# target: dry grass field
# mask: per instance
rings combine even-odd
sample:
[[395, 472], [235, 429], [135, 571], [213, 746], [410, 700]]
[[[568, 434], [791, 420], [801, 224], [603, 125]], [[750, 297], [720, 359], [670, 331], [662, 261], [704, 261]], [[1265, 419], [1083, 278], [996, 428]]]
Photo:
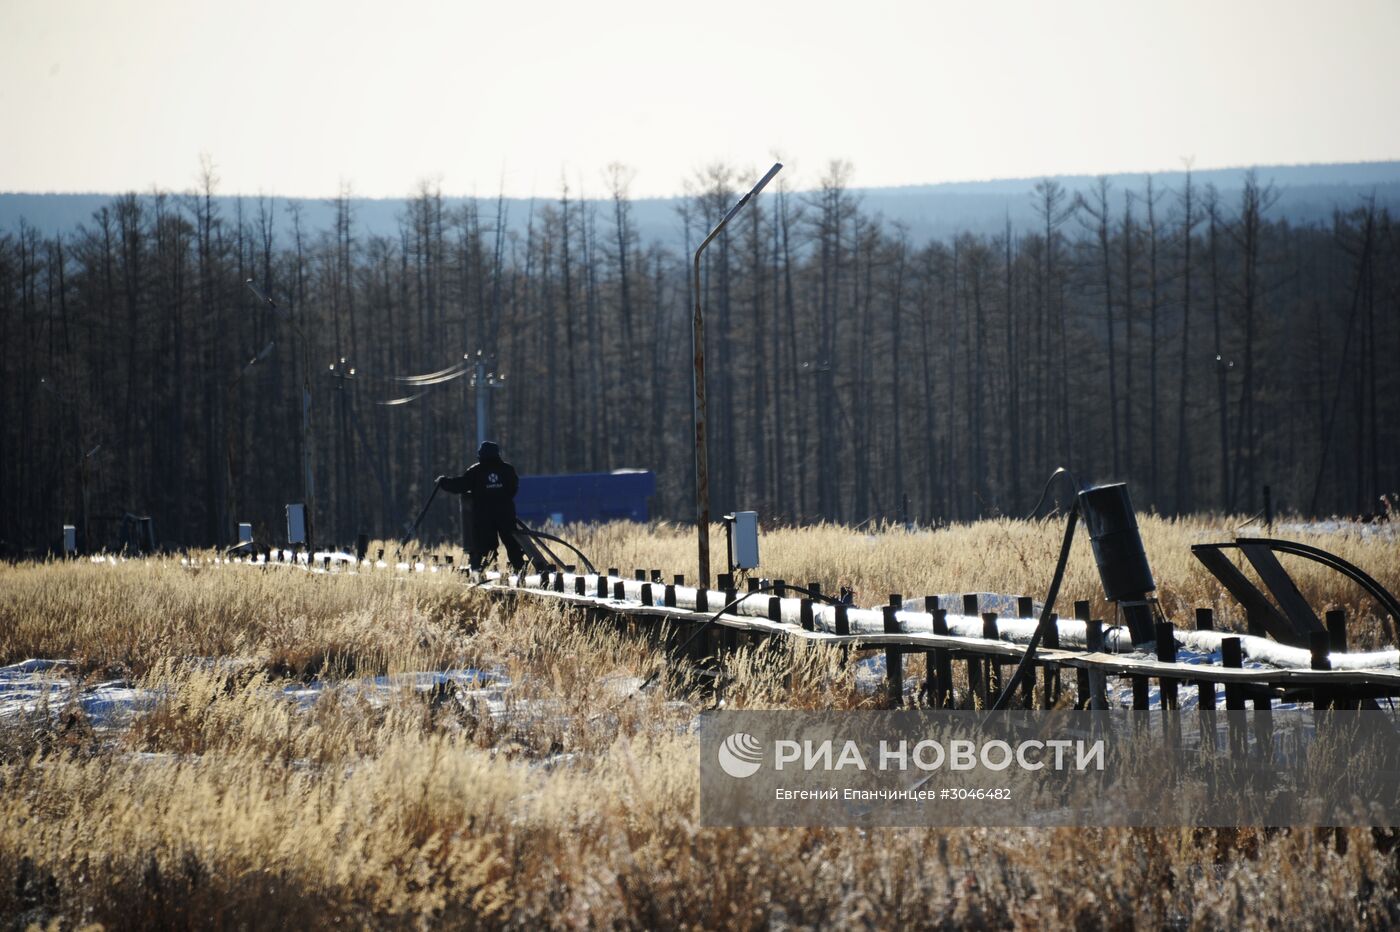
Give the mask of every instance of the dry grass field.
[[[711, 700], [685, 680], [638, 691], [663, 658], [644, 644], [547, 609], [510, 609], [445, 574], [314, 574], [284, 568], [186, 567], [170, 559], [101, 566], [85, 563], [0, 566], [0, 664], [36, 657], [71, 659], [75, 687], [31, 712], [0, 714], [0, 925], [130, 928], [247, 927], [1030, 927], [1393, 927], [1400, 922], [1400, 869], [1393, 831], [1233, 830], [1003, 830], [706, 829], [699, 827], [693, 719]], [[766, 575], [852, 585], [867, 605], [895, 592], [993, 591], [1041, 595], [1059, 544], [1059, 525], [988, 522], [929, 533], [825, 527], [769, 532], [763, 541]], [[870, 704], [830, 652], [810, 648], [777, 658], [745, 652], [731, 659], [726, 701], [735, 708], [852, 708]], [[1212, 604], [1231, 622], [1227, 601], [1188, 555], [1189, 543], [1233, 536], [1228, 520], [1147, 521], [1143, 535], [1169, 614]], [[694, 573], [693, 535], [684, 529], [617, 525], [578, 532], [578, 542], [597, 564]], [[1400, 560], [1389, 537], [1288, 535], [1333, 549], [1400, 590]], [[1306, 597], [1351, 611], [1359, 644], [1382, 644], [1385, 631], [1356, 594], [1290, 562]], [[153, 698], [120, 725], [84, 713], [80, 685], [119, 679]], [[1086, 542], [1078, 542], [1063, 599], [1093, 598], [1099, 588]], [[414, 689], [408, 672], [484, 670], [480, 682]]]

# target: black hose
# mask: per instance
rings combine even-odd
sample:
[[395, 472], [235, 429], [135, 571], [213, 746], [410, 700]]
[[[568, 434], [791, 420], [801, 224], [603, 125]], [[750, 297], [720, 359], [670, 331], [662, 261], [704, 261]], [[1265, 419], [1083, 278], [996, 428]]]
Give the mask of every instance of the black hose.
[[432, 493], [431, 493], [417, 517], [405, 535], [400, 541], [400, 547], [405, 545], [417, 530], [434, 499], [439, 489], [439, 484], [435, 482]]
[[[548, 540], [562, 545], [578, 556], [582, 564], [590, 574], [597, 575], [597, 570], [584, 554], [576, 547], [562, 538], [533, 529], [517, 518], [516, 523], [517, 529], [534, 540]], [[558, 562], [557, 558], [550, 554], [550, 556]]]
[[1065, 467], [1059, 467], [1048, 478], [1035, 505], [1026, 516], [1026, 520], [1033, 520], [1044, 503], [1049, 490], [1056, 479], [1063, 476], [1071, 482], [1076, 494], [1082, 487], [1075, 476]]
[[1054, 607], [1064, 575], [1074, 533], [1079, 517], [1077, 506], [1069, 512], [1062, 543], [1055, 570], [1039, 621], [1023, 656], [1010, 679], [989, 710], [998, 711], [1003, 708], [1033, 663], [1034, 654], [1044, 634], [1049, 628]]

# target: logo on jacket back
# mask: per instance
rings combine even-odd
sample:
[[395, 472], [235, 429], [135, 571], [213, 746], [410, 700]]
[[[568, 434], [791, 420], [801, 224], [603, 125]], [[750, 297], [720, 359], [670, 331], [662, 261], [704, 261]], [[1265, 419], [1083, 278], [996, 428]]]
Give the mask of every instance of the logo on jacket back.
[[488, 487], [495, 488], [501, 488], [501, 483], [498, 474], [494, 472], [488, 474]]

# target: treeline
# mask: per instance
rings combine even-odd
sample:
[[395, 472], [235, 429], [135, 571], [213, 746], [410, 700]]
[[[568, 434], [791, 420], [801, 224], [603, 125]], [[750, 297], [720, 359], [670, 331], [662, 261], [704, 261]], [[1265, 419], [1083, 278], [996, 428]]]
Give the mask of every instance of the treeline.
[[[1376, 512], [1378, 495], [1400, 487], [1400, 238], [1392, 215], [1362, 199], [1339, 204], [1329, 225], [1299, 225], [1269, 216], [1277, 192], [1253, 177], [1231, 198], [1194, 183], [1119, 193], [1106, 181], [1077, 192], [1045, 180], [1033, 192], [1037, 229], [922, 243], [866, 211], [848, 188], [849, 166], [834, 163], [810, 193], [774, 184], [706, 251], [701, 288], [707, 328], [713, 509], [756, 508], [769, 522], [907, 520], [929, 523], [1025, 512], [1056, 465], [1082, 479], [1128, 479], [1140, 509], [1258, 511], [1267, 484], [1278, 507], [1312, 514]], [[524, 474], [645, 467], [658, 473], [657, 516], [693, 518], [690, 257], [636, 235], [624, 167], [608, 172], [608, 197], [533, 202], [521, 231], [500, 200], [447, 208], [438, 189], [420, 185], [393, 237], [361, 234], [348, 190], [339, 196], [331, 229], [306, 229], [297, 203], [250, 197], [220, 210], [212, 166], [196, 192], [118, 196], [77, 229], [49, 238], [26, 226], [0, 233], [0, 327], [5, 386], [0, 456], [1, 536], [13, 547], [49, 546], [62, 523], [75, 523], [92, 547], [111, 543], [123, 513], [150, 514], [167, 542], [228, 543], [239, 521], [253, 521], [265, 539], [281, 539], [282, 505], [305, 497], [303, 464], [311, 463], [315, 528], [323, 542], [399, 533], [441, 473], [457, 472], [474, 458], [477, 354], [488, 372], [491, 432]], [[696, 175], [675, 221], [695, 245], [752, 180], [722, 164]], [[428, 529], [450, 534], [453, 512], [439, 508]], [[249, 278], [278, 305], [268, 306], [245, 283]]]

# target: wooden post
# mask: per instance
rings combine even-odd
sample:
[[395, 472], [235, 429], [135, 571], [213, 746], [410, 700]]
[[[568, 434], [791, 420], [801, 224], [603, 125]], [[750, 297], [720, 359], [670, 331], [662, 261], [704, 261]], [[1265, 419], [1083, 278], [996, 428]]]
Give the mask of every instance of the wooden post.
[[651, 582], [644, 582], [640, 589], [641, 605], [649, 607], [654, 605], [652, 586]]
[[[1001, 693], [1003, 685], [1002, 668], [1002, 661], [999, 655], [989, 655], [983, 662], [983, 697], [987, 706]], [[997, 612], [982, 612], [981, 616], [982, 622], [982, 637], [987, 640], [1000, 641], [998, 618]]]
[[[1242, 668], [1242, 643], [1238, 637], [1225, 637], [1221, 641], [1222, 666], [1229, 669], [1237, 669]], [[1227, 711], [1241, 711], [1246, 708], [1242, 688], [1236, 684], [1227, 681], [1225, 688]]]
[[564, 592], [564, 573], [561, 571], [555, 571], [553, 579], [553, 589], [555, 592], [562, 593]]
[[676, 594], [676, 586], [674, 584], [665, 586], [663, 592], [664, 606], [672, 608], [676, 607], [677, 603]]
[[1270, 696], [1264, 695], [1255, 697], [1253, 704], [1256, 713], [1254, 717], [1255, 731], [1259, 752], [1264, 755], [1270, 754], [1272, 746], [1272, 700]]
[[608, 578], [600, 574], [596, 579], [596, 597], [600, 599], [608, 599]]
[[902, 610], [903, 606], [903, 595], [901, 594], [893, 593], [889, 595], [889, 605], [897, 610]]
[[[1331, 636], [1330, 631], [1313, 631], [1310, 635], [1311, 669], [1321, 671], [1333, 669], [1328, 654], [1331, 647]], [[1332, 691], [1322, 686], [1314, 686], [1313, 691], [1313, 704], [1315, 710], [1334, 708], [1335, 703]]]
[[[1054, 707], [1060, 701], [1061, 689], [1060, 666], [1056, 663], [1045, 663], [1045, 672], [1042, 703], [1043, 708], [1049, 709]], [[1052, 613], [1049, 617], [1049, 624], [1043, 640], [1044, 647], [1048, 650], [1056, 650], [1060, 648], [1058, 621], [1058, 613]]]
[[848, 607], [844, 604], [838, 604], [835, 608], [835, 633], [842, 636], [850, 634], [848, 614]]
[[[1178, 648], [1174, 634], [1174, 626], [1169, 622], [1157, 622], [1155, 627], [1157, 659], [1162, 662], [1176, 663], [1178, 654]], [[1161, 703], [1163, 710], [1179, 710], [1178, 693], [1178, 682], [1174, 679], [1164, 677], [1160, 679]]]
[[685, 583], [685, 579], [684, 574], [675, 574], [673, 577], [673, 586], [683, 586]]
[[[921, 695], [932, 706], [937, 706], [935, 692], [937, 681], [935, 652], [927, 649], [924, 653], [925, 665], [925, 680]], [[924, 596], [924, 611], [931, 616], [931, 628], [936, 634], [937, 622], [938, 600], [937, 596]]]
[[[1325, 617], [1325, 622], [1329, 637], [1330, 653], [1347, 653], [1346, 615], [1344, 610], [1336, 609], [1327, 611]], [[1358, 708], [1358, 701], [1343, 697], [1343, 693], [1335, 692], [1328, 697], [1333, 708], [1352, 710]]]
[[582, 575], [575, 575], [574, 580], [575, 595], [584, 596], [586, 593], [586, 578]]
[[774, 596], [769, 598], [768, 609], [768, 617], [770, 621], [777, 622], [782, 622], [781, 605], [781, 598]]
[[997, 613], [993, 612], [983, 612], [981, 615], [981, 637], [985, 638], [989, 641], [1001, 641], [1001, 632], [998, 628], [997, 623]]
[[1133, 711], [1144, 711], [1149, 708], [1150, 700], [1150, 684], [1148, 678], [1144, 676], [1131, 676], [1131, 681], [1133, 696]]
[[807, 583], [807, 587], [812, 597], [814, 599], [821, 595], [822, 589], [820, 581], [812, 581]]
[[776, 596], [780, 598], [786, 597], [787, 593], [786, 588], [786, 581], [783, 579], [776, 579], [773, 583], [773, 591]]
[[969, 593], [963, 595], [963, 614], [969, 617], [976, 617], [980, 614], [979, 605], [979, 596], [974, 593]]
[[1311, 670], [1332, 670], [1329, 654], [1331, 646], [1331, 637], [1328, 631], [1313, 631], [1310, 636]]
[[800, 623], [803, 630], [810, 631], [815, 630], [814, 624], [813, 601], [808, 598], [803, 598], [800, 603], [799, 613]]
[[620, 569], [616, 567], [610, 567], [607, 572], [607, 576], [611, 578], [615, 578], [620, 576]]
[[[1230, 748], [1232, 756], [1241, 757], [1247, 753], [1248, 737], [1240, 716], [1229, 714], [1244, 711], [1246, 707], [1243, 690], [1240, 686], [1227, 681], [1225, 685], [1225, 695]], [[1241, 642], [1238, 637], [1225, 637], [1221, 643], [1222, 666], [1229, 669], [1241, 669], [1243, 659]]]
[[[1095, 711], [1107, 711], [1105, 675], [1102, 671], [1092, 670], [1087, 672], [1088, 708]], [[1104, 649], [1103, 636], [1103, 622], [1099, 620], [1086, 621], [1086, 646], [1090, 652], [1100, 652]]]
[[1030, 619], [1035, 617], [1033, 599], [1029, 596], [1018, 596], [1017, 603], [1018, 617], [1022, 619]]
[[[953, 704], [954, 694], [952, 680], [952, 660], [950, 651], [943, 648], [934, 648], [933, 655], [934, 704], [938, 708], [946, 708]], [[940, 608], [936, 597], [928, 597], [933, 601], [932, 621], [933, 633], [946, 636], [949, 632], [946, 609]]]
[[1329, 635], [1330, 652], [1345, 653], [1347, 649], [1346, 616], [1344, 610], [1334, 609], [1326, 612], [1325, 617], [1326, 628]]
[[760, 586], [760, 581], [758, 578], [750, 577], [747, 580], [747, 592], [755, 592], [759, 590]]
[[[1206, 680], [1195, 680], [1198, 690], [1198, 707], [1204, 711], [1212, 711], [1216, 709], [1216, 690], [1214, 681]], [[1208, 631], [1213, 630], [1213, 610], [1209, 608], [1197, 608], [1195, 612], [1196, 631]]]
[[648, 576], [646, 569], [639, 568], [634, 570], [634, 576], [636, 581], [643, 582], [647, 582]]
[[[888, 700], [891, 707], [897, 707], [903, 704], [903, 680], [902, 657], [898, 645], [886, 646], [885, 654], [888, 692]], [[895, 607], [891, 605], [883, 608], [883, 625], [885, 633], [898, 634], [900, 630]]]
[[[1089, 676], [1089, 671], [1082, 668], [1076, 668], [1076, 708], [1084, 709], [1090, 707], [1089, 702], [1092, 692], [1092, 686]], [[1086, 650], [1093, 650], [1089, 646], [1088, 631], [1087, 626], [1090, 620], [1090, 603], [1086, 600], [1076, 600], [1074, 604], [1074, 619], [1086, 623]]]
[[[732, 627], [724, 626], [721, 633], [722, 644], [725, 652], [731, 653], [737, 650], [739, 646], [739, 632]], [[738, 592], [732, 586], [724, 590], [724, 606], [729, 607], [738, 597]], [[728, 612], [738, 613], [738, 607], [728, 608]], [[750, 579], [751, 584], [756, 583], [756, 580]]]
[[623, 581], [619, 580], [613, 584], [613, 598], [618, 601], [624, 601], [626, 597], [625, 590], [625, 586]]

